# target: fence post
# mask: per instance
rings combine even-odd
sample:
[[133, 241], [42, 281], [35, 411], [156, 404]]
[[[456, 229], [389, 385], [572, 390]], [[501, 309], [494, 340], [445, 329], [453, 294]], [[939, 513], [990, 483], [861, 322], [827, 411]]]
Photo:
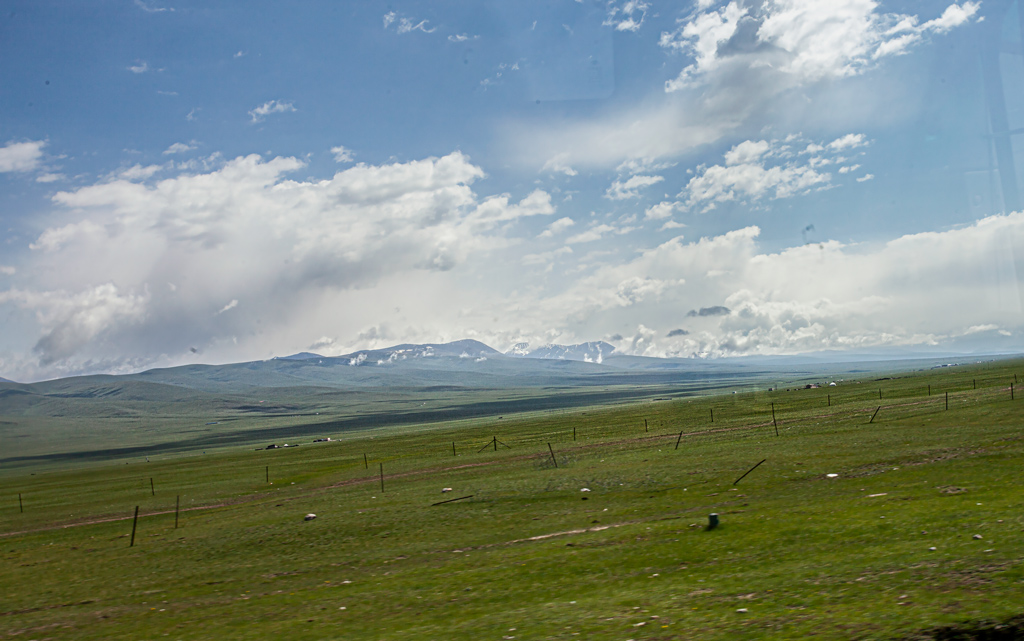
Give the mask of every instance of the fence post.
[[133, 547], [136, 531], [137, 522], [138, 516], [139, 506], [136, 506], [134, 511], [133, 524], [130, 542], [130, 547]]

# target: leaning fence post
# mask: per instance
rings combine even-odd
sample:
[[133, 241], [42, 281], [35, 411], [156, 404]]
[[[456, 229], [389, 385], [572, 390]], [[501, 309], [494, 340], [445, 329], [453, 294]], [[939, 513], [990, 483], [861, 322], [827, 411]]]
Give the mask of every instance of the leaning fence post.
[[549, 450], [555, 468], [557, 469], [557, 461], [550, 443], [548, 443]]
[[137, 522], [138, 516], [139, 506], [136, 506], [134, 513], [132, 530], [130, 542], [130, 546], [128, 546], [133, 548], [136, 531]]

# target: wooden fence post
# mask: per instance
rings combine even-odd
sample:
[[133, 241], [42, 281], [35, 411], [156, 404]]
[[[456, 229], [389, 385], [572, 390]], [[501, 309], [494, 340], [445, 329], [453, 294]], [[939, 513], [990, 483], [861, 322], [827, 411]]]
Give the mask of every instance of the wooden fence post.
[[130, 542], [130, 546], [128, 546], [133, 548], [136, 531], [137, 522], [138, 516], [139, 506], [136, 506], [134, 513], [133, 524]]

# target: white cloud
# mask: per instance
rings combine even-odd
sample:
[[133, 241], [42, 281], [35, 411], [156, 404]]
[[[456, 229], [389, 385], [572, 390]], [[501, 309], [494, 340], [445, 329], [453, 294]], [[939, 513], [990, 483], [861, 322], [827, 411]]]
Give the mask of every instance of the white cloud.
[[353, 151], [341, 145], [329, 149], [334, 156], [336, 162], [341, 163], [349, 163], [354, 161], [354, 155]]
[[554, 173], [562, 173], [570, 177], [576, 176], [579, 173], [566, 163], [566, 159], [568, 158], [568, 154], [559, 154], [558, 156], [548, 159], [542, 167], [542, 171], [546, 171]]
[[428, 20], [422, 20], [418, 22], [405, 17], [399, 17], [393, 10], [383, 16], [383, 23], [384, 29], [389, 29], [394, 23], [396, 26], [396, 33], [403, 34], [418, 30], [424, 33], [433, 33], [437, 28], [427, 28]]
[[[875, 0], [769, 0], [755, 3], [735, 0], [722, 3], [698, 1], [697, 8], [680, 21], [678, 28], [661, 36], [660, 43], [670, 55], [669, 64], [679, 64], [680, 72], [665, 84], [666, 92], [618, 109], [610, 107], [590, 117], [539, 125], [535, 119], [525, 119], [504, 128], [510, 157], [526, 166], [542, 164], [555, 157], [574, 169], [615, 166], [630, 158], [666, 159], [692, 153], [729, 135], [749, 137], [752, 131], [763, 131], [777, 113], [801, 119], [801, 113], [831, 127], [850, 128], [854, 122], [877, 121], [879, 116], [894, 121], [904, 117], [911, 107], [882, 109], [878, 96], [893, 94], [883, 81], [861, 96], [842, 96], [850, 84], [837, 81], [869, 71], [896, 54], [907, 52], [943, 32], [938, 21], [922, 23], [914, 16], [882, 12]], [[980, 19], [976, 4], [965, 2], [946, 10], [951, 29]]]
[[[470, 186], [485, 174], [459, 152], [444, 157], [376, 166], [357, 163], [326, 180], [296, 181], [287, 176], [305, 165], [295, 158], [240, 157], [213, 168], [144, 183], [132, 181], [160, 168], [135, 166], [93, 185], [57, 193], [53, 199], [58, 208], [47, 228], [31, 243], [32, 253], [18, 269], [21, 290], [4, 292], [2, 302], [47, 317], [38, 322], [43, 372], [79, 372], [89, 363], [137, 352], [147, 365], [155, 359], [191, 359], [190, 346], [202, 349], [206, 359], [251, 349], [257, 354], [284, 335], [297, 352], [317, 336], [338, 332], [338, 310], [366, 309], [351, 320], [364, 324], [370, 315], [394, 314], [394, 306], [432, 305], [431, 301], [452, 300], [450, 295], [436, 293], [431, 284], [465, 264], [470, 258], [512, 247], [507, 228], [518, 219], [555, 214], [550, 194], [540, 189], [516, 199], [507, 194], [479, 198]], [[380, 296], [380, 292], [397, 287], [404, 294]], [[105, 342], [116, 330], [118, 343]], [[390, 300], [390, 313], [379, 307]]]
[[980, 2], [974, 2], [968, 1], [961, 4], [953, 4], [947, 7], [940, 17], [929, 21], [920, 26], [920, 31], [933, 31], [937, 33], [944, 33], [956, 27], [966, 23], [977, 14], [980, 7]]
[[865, 182], [871, 180], [875, 177], [873, 174], [865, 174], [865, 175], [856, 179], [857, 182]]
[[296, 112], [297, 110], [292, 103], [285, 103], [275, 100], [271, 100], [248, 112], [251, 118], [251, 122], [255, 123], [264, 120], [267, 115], [278, 113]]
[[850, 172], [855, 171], [861, 167], [858, 163], [853, 165], [845, 166], [838, 168], [838, 173], [845, 174]]
[[651, 158], [629, 158], [621, 163], [616, 167], [616, 171], [621, 174], [628, 174], [633, 175], [643, 173], [650, 173], [667, 169], [676, 166], [676, 162], [658, 162]]
[[679, 208], [679, 203], [671, 201], [666, 201], [653, 205], [645, 210], [645, 219], [652, 220], [663, 220], [670, 217]]
[[161, 153], [165, 155], [184, 153], [196, 149], [195, 141], [188, 143], [184, 143], [178, 142], [171, 145]]
[[58, 173], [48, 173], [39, 174], [34, 180], [39, 183], [49, 183], [58, 181], [66, 179], [65, 175]]
[[0, 148], [0, 173], [11, 172], [28, 172], [39, 168], [43, 157], [43, 148], [47, 143], [43, 140], [19, 142], [10, 141], [4, 146]]
[[[818, 171], [821, 167], [844, 161], [840, 156], [812, 155], [803, 165], [792, 159], [792, 152], [781, 152], [791, 146], [784, 141], [747, 141], [737, 144], [724, 154], [725, 165], [700, 166], [679, 197], [685, 198], [687, 207], [702, 206], [704, 211], [712, 209], [719, 203], [737, 200], [757, 201], [765, 198], [776, 199], [792, 197], [831, 184], [831, 174]], [[826, 145], [810, 142], [801, 154], [834, 153], [867, 145], [864, 135], [851, 133], [834, 140]], [[852, 169], [841, 169], [838, 173], [845, 174]], [[789, 142], [799, 141], [796, 137]]]
[[214, 316], [222, 314], [237, 307], [238, 305], [238, 299], [232, 299], [231, 301], [218, 311], [217, 311]]
[[134, 4], [141, 9], [146, 12], [151, 13], [157, 13], [161, 12], [174, 11], [174, 9], [172, 8], [161, 7], [148, 3], [143, 0], [134, 0]]
[[43, 365], [49, 365], [73, 355], [85, 344], [111, 336], [112, 332], [129, 324], [139, 323], [144, 317], [149, 294], [122, 294], [114, 284], [107, 283], [72, 294], [62, 291], [31, 292], [14, 289], [0, 292], [0, 304], [9, 303], [36, 312], [42, 334], [34, 348]]
[[567, 240], [567, 244], [574, 244], [592, 242], [600, 239], [606, 235], [618, 231], [616, 227], [606, 224], [596, 224], [584, 231], [571, 237]]
[[635, 32], [641, 27], [650, 7], [649, 3], [643, 0], [628, 0], [620, 5], [610, 1], [607, 17], [603, 24], [607, 26], [612, 26], [617, 31], [626, 31]]
[[860, 147], [867, 145], [864, 134], [856, 134], [850, 133], [828, 143], [827, 147], [832, 151], [837, 152]]
[[14, 266], [0, 265], [0, 274], [10, 276], [15, 274], [17, 270]]
[[563, 232], [574, 225], [575, 223], [570, 217], [563, 217], [551, 223], [537, 238], [547, 238]]
[[164, 168], [162, 165], [154, 165], [144, 166], [140, 164], [136, 164], [132, 166], [121, 170], [113, 174], [116, 178], [133, 181], [136, 180], [144, 180], [151, 177]]
[[752, 163], [757, 161], [769, 151], [771, 145], [766, 141], [752, 141], [748, 140], [738, 144], [724, 155], [725, 164], [729, 166]]
[[[877, 3], [872, 0], [837, 0], [830, 2], [815, 0], [769, 0], [751, 11], [735, 1], [717, 10], [701, 10], [674, 32], [662, 34], [661, 46], [692, 55], [694, 59], [677, 77], [666, 84], [667, 91], [676, 91], [700, 83], [708, 82], [710, 75], [756, 69], [789, 77], [788, 83], [803, 84], [829, 78], [840, 78], [861, 73], [881, 58], [902, 53], [929, 33], [941, 34], [966, 23], [977, 14], [979, 4], [975, 2], [949, 5], [940, 17], [918, 25], [918, 18], [912, 15], [879, 13]], [[749, 26], [741, 30], [744, 19]]]
[[127, 67], [127, 69], [136, 74], [140, 74], [145, 73], [149, 70], [149, 66], [147, 62], [143, 61], [136, 61], [138, 62], [134, 65]]
[[[970, 334], [996, 330], [1013, 334], [1021, 328], [1021, 274], [1024, 267], [1024, 213], [989, 217], [962, 229], [906, 235], [876, 247], [850, 246], [831, 241], [766, 253], [758, 248], [759, 228], [749, 227], [688, 243], [678, 236], [623, 263], [608, 262], [553, 296], [531, 301], [517, 300], [518, 309], [539, 309], [545, 327], [559, 327], [565, 333], [606, 336], [625, 323], [643, 318], [645, 326], [672, 329], [694, 306], [730, 308], [730, 315], [688, 318], [690, 333], [665, 341], [650, 331], [613, 341], [624, 351], [653, 356], [722, 356], [907, 345], [936, 345]], [[531, 341], [530, 332], [519, 332], [518, 338]], [[519, 326], [527, 325], [527, 318], [519, 317]]]
[[638, 174], [631, 177], [624, 181], [619, 180], [615, 180], [606, 191], [604, 197], [613, 200], [623, 200], [627, 199], [638, 198], [640, 190], [663, 181], [665, 177]]
[[456, 43], [464, 42], [470, 40], [474, 40], [479, 39], [480, 35], [475, 35], [471, 36], [465, 33], [461, 34], [454, 34], [447, 37], [448, 41]]

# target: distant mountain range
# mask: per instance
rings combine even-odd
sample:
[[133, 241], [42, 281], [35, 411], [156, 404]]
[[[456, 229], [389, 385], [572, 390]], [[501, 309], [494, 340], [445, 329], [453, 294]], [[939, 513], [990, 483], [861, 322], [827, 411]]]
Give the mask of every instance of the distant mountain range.
[[[424, 389], [437, 387], [484, 389], [669, 384], [731, 380], [735, 382], [768, 375], [824, 372], [860, 372], [893, 368], [893, 355], [872, 355], [853, 358], [844, 353], [791, 356], [765, 356], [710, 359], [641, 357], [616, 353], [613, 345], [600, 341], [569, 345], [548, 344], [534, 349], [524, 342], [503, 353], [478, 341], [470, 339], [438, 344], [403, 344], [381, 349], [367, 349], [333, 357], [304, 352], [262, 361], [216, 365], [189, 365], [149, 370], [133, 374], [79, 376], [25, 385], [0, 379], [0, 414], [4, 413], [4, 399], [10, 400], [22, 392], [58, 394], [63, 397], [104, 396], [128, 382], [191, 389], [213, 394], [248, 394], [272, 388], [368, 389], [379, 388]], [[900, 354], [900, 368], [929, 367], [940, 361], [940, 356]], [[131, 393], [147, 397], [156, 389], [134, 385]], [[159, 395], [178, 399], [179, 391]]]
[[[383, 349], [363, 350], [336, 357], [329, 357], [309, 352], [301, 352], [296, 354], [275, 358], [275, 360], [309, 360], [329, 358], [348, 359], [355, 365], [374, 364], [381, 365], [411, 358], [438, 356], [457, 356], [461, 358], [485, 359], [489, 357], [500, 356], [500, 352], [478, 341], [468, 339], [442, 344], [405, 344]], [[598, 363], [615, 350], [614, 346], [602, 341], [570, 345], [548, 344], [532, 350], [529, 349], [529, 343], [518, 343], [503, 354], [505, 356], [520, 358], [553, 359]]]
[[579, 361], [595, 363], [602, 363], [605, 357], [612, 354], [616, 347], [602, 341], [570, 345], [548, 344], [533, 350], [529, 350], [529, 343], [518, 343], [504, 355], [524, 358], [557, 359]]

